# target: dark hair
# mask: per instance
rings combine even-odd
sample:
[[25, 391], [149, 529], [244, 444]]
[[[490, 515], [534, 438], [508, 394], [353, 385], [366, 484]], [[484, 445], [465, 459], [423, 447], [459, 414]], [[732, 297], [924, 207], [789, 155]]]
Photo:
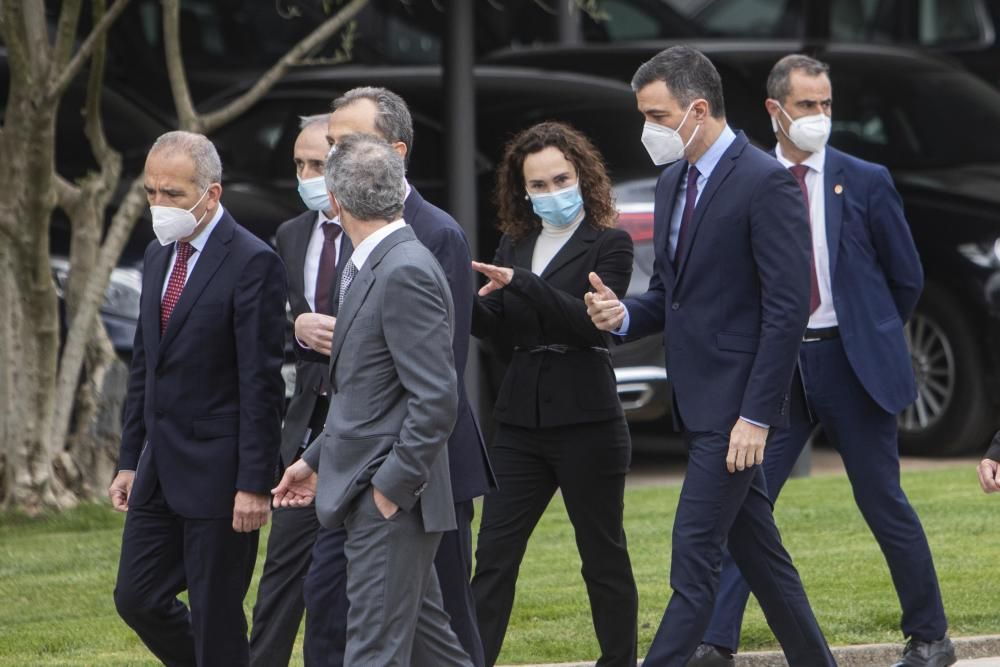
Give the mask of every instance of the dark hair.
[[402, 142], [407, 148], [406, 159], [407, 163], [413, 148], [414, 134], [412, 116], [405, 101], [397, 94], [385, 88], [379, 87], [358, 87], [348, 91], [333, 101], [332, 108], [334, 112], [359, 100], [369, 100], [375, 105], [377, 112], [374, 122], [375, 131], [386, 141], [390, 143]]
[[636, 92], [657, 81], [663, 81], [680, 106], [687, 108], [694, 100], [701, 98], [708, 102], [711, 116], [718, 119], [725, 118], [725, 107], [721, 79], [715, 67], [705, 55], [693, 48], [681, 45], [665, 49], [643, 64], [638, 68], [631, 82], [632, 89]]
[[618, 221], [611, 184], [602, 155], [587, 137], [567, 124], [556, 122], [542, 122], [522, 131], [506, 145], [503, 158], [498, 168], [494, 200], [498, 208], [499, 230], [516, 240], [523, 238], [542, 225], [526, 195], [523, 167], [526, 157], [551, 146], [559, 150], [575, 168], [588, 222], [597, 229], [614, 227]]
[[828, 74], [830, 69], [828, 64], [808, 56], [800, 54], [791, 54], [780, 59], [772, 68], [767, 79], [767, 94], [769, 98], [782, 102], [787, 98], [791, 91], [790, 76], [792, 71], [799, 70], [812, 77]]

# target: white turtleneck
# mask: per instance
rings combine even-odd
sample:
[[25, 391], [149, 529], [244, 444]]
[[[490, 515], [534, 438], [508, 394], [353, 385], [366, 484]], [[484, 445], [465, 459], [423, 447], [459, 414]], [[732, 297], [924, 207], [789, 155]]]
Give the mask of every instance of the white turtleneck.
[[575, 232], [585, 217], [582, 210], [578, 219], [568, 225], [562, 226], [553, 225], [543, 220], [541, 230], [533, 250], [531, 270], [535, 275], [541, 275], [551, 260]]

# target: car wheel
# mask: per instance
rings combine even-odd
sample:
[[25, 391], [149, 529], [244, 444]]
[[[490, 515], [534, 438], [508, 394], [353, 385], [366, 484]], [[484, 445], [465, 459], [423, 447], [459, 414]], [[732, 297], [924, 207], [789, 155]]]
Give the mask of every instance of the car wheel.
[[909, 454], [930, 455], [958, 454], [980, 449], [993, 427], [986, 395], [982, 359], [972, 327], [956, 302], [947, 292], [930, 284], [905, 328], [919, 396], [899, 417], [899, 439], [901, 452]]

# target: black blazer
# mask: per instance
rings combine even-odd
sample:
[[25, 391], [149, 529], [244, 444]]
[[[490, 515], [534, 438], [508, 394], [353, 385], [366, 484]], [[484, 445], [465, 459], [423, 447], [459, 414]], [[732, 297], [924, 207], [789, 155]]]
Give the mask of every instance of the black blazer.
[[458, 380], [458, 414], [456, 423], [448, 443], [448, 451], [453, 495], [456, 502], [465, 501], [483, 495], [496, 487], [496, 481], [487, 457], [485, 445], [477, 422], [466, 395], [464, 373], [468, 353], [474, 293], [470, 251], [466, 237], [460, 226], [447, 212], [427, 202], [413, 186], [404, 203], [403, 219], [409, 224], [419, 241], [431, 251], [444, 271], [449, 284], [454, 305], [454, 322], [453, 349]]
[[993, 438], [990, 446], [984, 457], [997, 461], [1000, 461], [1000, 431], [998, 431]]
[[[556, 426], [612, 419], [623, 415], [608, 347], [609, 337], [594, 327], [586, 311], [583, 295], [590, 290], [588, 273], [596, 271], [616, 294], [624, 294], [630, 281], [633, 259], [633, 242], [625, 231], [618, 229], [596, 229], [585, 220], [538, 277], [531, 272], [532, 255], [539, 232], [517, 241], [504, 234], [493, 261], [495, 265], [514, 268], [513, 279], [508, 286], [476, 301], [472, 332], [478, 337], [492, 336], [497, 345], [510, 348], [511, 360], [498, 394], [494, 414], [499, 422], [528, 428]], [[565, 352], [560, 348], [542, 350], [541, 346], [567, 346]]]
[[[296, 352], [296, 381], [294, 393], [287, 408], [281, 437], [280, 462], [282, 468], [290, 466], [299, 447], [305, 443], [306, 433], [319, 395], [326, 391], [329, 384], [329, 357], [302, 346], [293, 340], [292, 345]], [[303, 272], [308, 247], [318, 215], [316, 211], [307, 211], [283, 223], [276, 232], [275, 243], [277, 251], [288, 271], [288, 299], [291, 322], [304, 313], [313, 312], [306, 298], [307, 290], [314, 293], [316, 285], [305, 285]], [[337, 267], [342, 271], [353, 250], [352, 243], [346, 234], [342, 233]], [[338, 272], [331, 294], [338, 294], [340, 273]], [[336, 315], [337, 302], [334, 298], [333, 308]], [[309, 436], [314, 439], [319, 433], [314, 433]]]
[[146, 249], [140, 311], [130, 373], [118, 468], [137, 471], [128, 505], [133, 508], [146, 504], [159, 482], [168, 505], [185, 518], [206, 519], [231, 517], [236, 490], [265, 494], [271, 489], [279, 441], [284, 394], [281, 372], [287, 277], [280, 259], [268, 245], [243, 228], [226, 212], [212, 231], [177, 304], [162, 339], [160, 335], [160, 297], [173, 248], [154, 241]]

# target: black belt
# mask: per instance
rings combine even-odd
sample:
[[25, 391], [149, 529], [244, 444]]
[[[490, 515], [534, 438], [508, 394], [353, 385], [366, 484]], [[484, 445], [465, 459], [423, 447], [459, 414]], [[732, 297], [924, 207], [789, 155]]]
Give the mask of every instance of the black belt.
[[802, 340], [804, 342], [813, 342], [823, 340], [838, 338], [839, 336], [839, 326], [833, 326], [831, 327], [811, 329], [807, 328], [804, 333]]
[[524, 346], [516, 346], [513, 348], [515, 352], [525, 352], [530, 354], [534, 354], [546, 352], [552, 352], [560, 354], [565, 354], [568, 352], [591, 351], [609, 354], [608, 350], [603, 347], [594, 346], [590, 347], [583, 347], [571, 346], [563, 344], [550, 344], [546, 345]]

